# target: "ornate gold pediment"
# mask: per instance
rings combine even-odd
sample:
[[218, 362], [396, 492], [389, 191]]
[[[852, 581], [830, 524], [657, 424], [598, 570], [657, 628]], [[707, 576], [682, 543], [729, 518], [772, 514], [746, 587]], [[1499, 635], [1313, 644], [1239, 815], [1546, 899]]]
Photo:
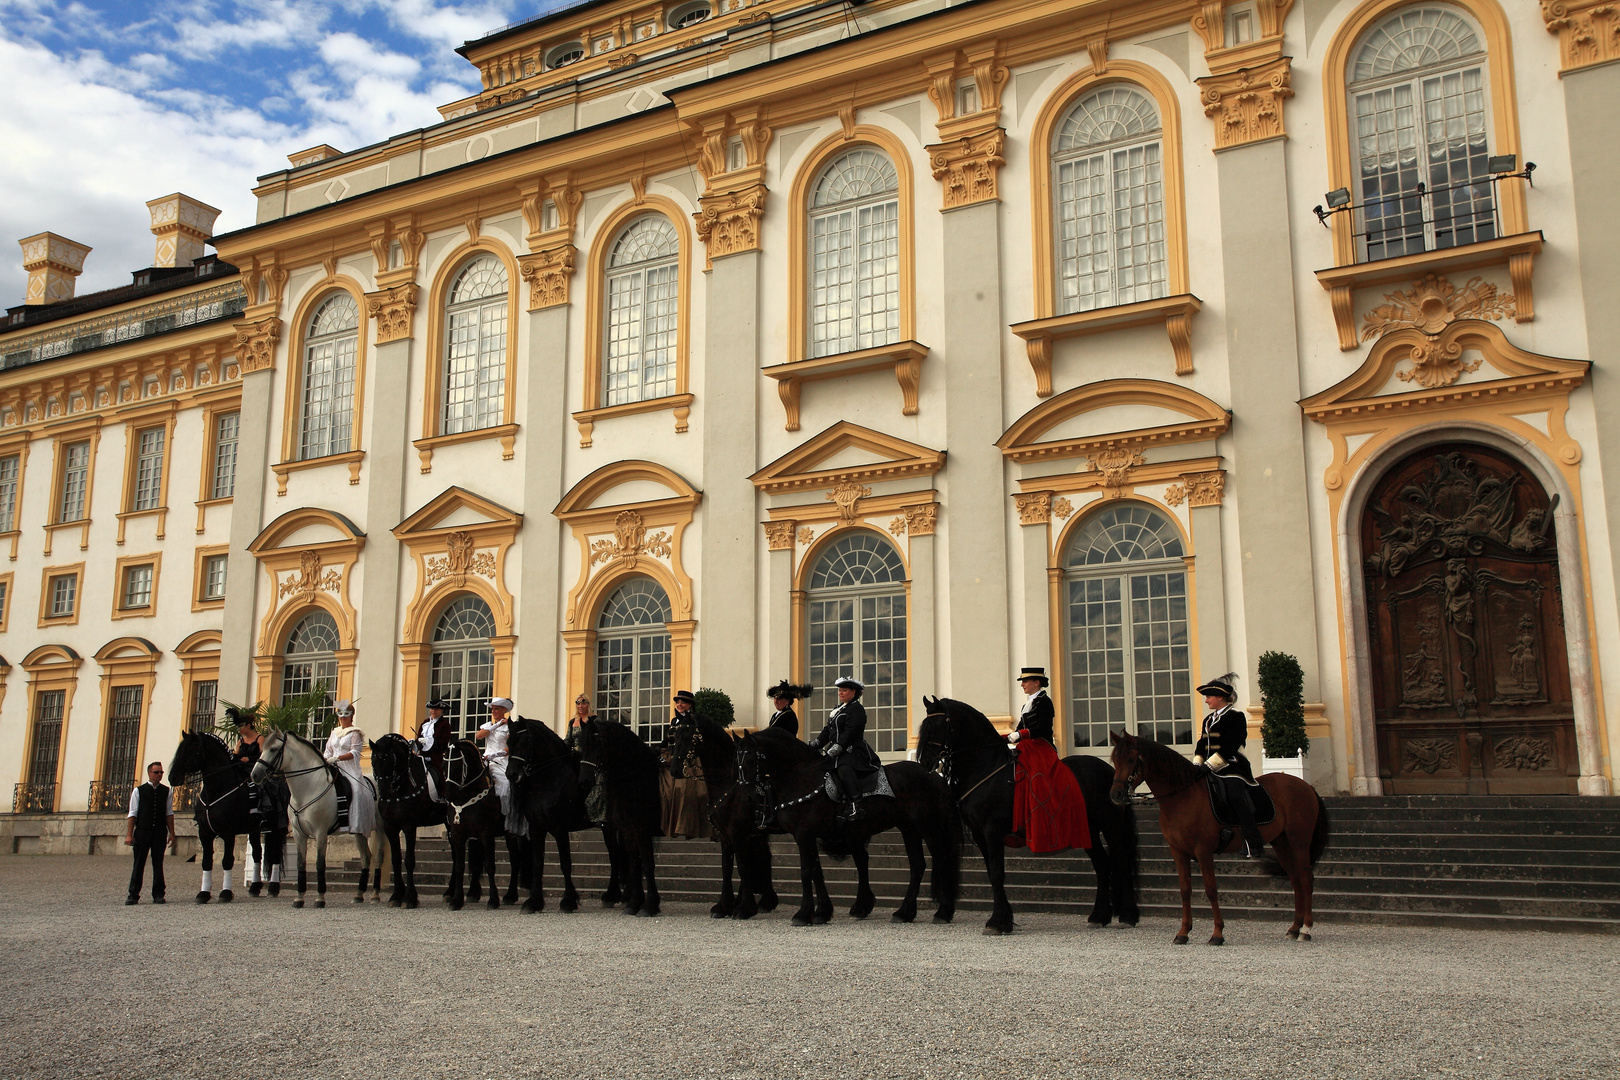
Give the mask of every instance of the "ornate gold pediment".
[[406, 610], [404, 641], [415, 644], [430, 641], [433, 621], [446, 604], [462, 593], [476, 593], [489, 607], [500, 636], [513, 634], [515, 603], [504, 576], [509, 556], [524, 516], [466, 489], [452, 485], [391, 530], [409, 552], [416, 569], [414, 592]]
[[[1184, 386], [1145, 379], [1119, 379], [1086, 384], [1052, 398], [1033, 408], [1011, 426], [997, 443], [1005, 458], [1019, 463], [1086, 457], [1101, 476], [1115, 476], [1139, 463], [1129, 456], [1147, 447], [1211, 440], [1230, 429], [1231, 415], [1224, 407]], [[1120, 430], [1102, 430], [1077, 436], [1047, 438], [1048, 433], [1079, 416], [1118, 406], [1145, 406], [1163, 413], [1163, 423]]]
[[344, 649], [352, 648], [356, 638], [357, 613], [350, 594], [353, 571], [366, 540], [365, 534], [341, 513], [307, 506], [278, 517], [247, 546], [269, 577], [268, 605], [260, 618], [257, 651], [262, 658], [276, 652], [292, 624], [313, 608], [322, 608], [334, 617]]
[[[752, 475], [750, 479], [758, 490], [769, 494], [825, 489], [832, 493], [842, 484], [863, 484], [906, 477], [934, 475], [944, 466], [946, 453], [846, 421], [840, 421]], [[850, 463], [851, 458], [867, 459]]]

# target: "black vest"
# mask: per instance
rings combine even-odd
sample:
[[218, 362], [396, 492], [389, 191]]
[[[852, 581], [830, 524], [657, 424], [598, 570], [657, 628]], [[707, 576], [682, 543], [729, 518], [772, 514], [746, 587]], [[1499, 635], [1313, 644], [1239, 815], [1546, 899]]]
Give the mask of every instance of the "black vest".
[[168, 788], [161, 784], [144, 783], [137, 789], [138, 797], [135, 829], [138, 834], [167, 833], [167, 824]]

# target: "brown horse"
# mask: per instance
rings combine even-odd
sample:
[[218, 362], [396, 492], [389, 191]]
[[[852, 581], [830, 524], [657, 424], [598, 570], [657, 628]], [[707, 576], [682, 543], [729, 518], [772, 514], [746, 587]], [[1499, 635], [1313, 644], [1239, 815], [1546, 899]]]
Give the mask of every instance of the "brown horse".
[[[1110, 795], [1115, 804], [1126, 803], [1137, 784], [1146, 783], [1158, 804], [1161, 829], [1171, 850], [1179, 877], [1183, 921], [1173, 942], [1187, 944], [1192, 924], [1190, 858], [1197, 857], [1214, 921], [1210, 945], [1224, 945], [1224, 922], [1219, 905], [1213, 858], [1218, 849], [1228, 852], [1239, 850], [1243, 842], [1237, 831], [1223, 848], [1219, 847], [1221, 827], [1211, 809], [1205, 782], [1208, 772], [1166, 745], [1129, 735], [1112, 733], [1114, 777]], [[1312, 924], [1313, 867], [1325, 848], [1330, 830], [1327, 809], [1316, 790], [1299, 778], [1271, 772], [1258, 780], [1275, 804], [1275, 819], [1260, 828], [1263, 839], [1270, 843], [1294, 890], [1295, 916], [1286, 937], [1310, 941]]]

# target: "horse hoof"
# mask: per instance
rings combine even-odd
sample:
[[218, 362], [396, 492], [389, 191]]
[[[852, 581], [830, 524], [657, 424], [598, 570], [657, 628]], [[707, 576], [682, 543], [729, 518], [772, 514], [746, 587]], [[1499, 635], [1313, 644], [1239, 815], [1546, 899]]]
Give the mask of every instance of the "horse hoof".
[[1013, 932], [1011, 928], [1005, 928], [987, 925], [981, 932], [981, 936], [1002, 936], [1009, 935]]
[[953, 919], [955, 913], [936, 912], [931, 920], [937, 924], [949, 924]]
[[559, 910], [566, 914], [576, 913], [579, 909], [579, 904], [577, 900], [572, 901], [565, 899], [559, 904]]
[[196, 903], [201, 904], [206, 904], [210, 902], [212, 894], [204, 892], [199, 892], [196, 896]]
[[712, 919], [724, 919], [729, 917], [732, 913], [722, 908], [721, 904], [711, 905], [710, 914]]
[[226, 890], [221, 892], [218, 898], [220, 903], [229, 903], [233, 902], [234, 898], [233, 892], [229, 890]]
[[381, 903], [382, 901], [380, 894], [373, 894], [371, 897], [371, 903]]
[[314, 904], [315, 907], [322, 909], [327, 905], [324, 899], [317, 899]]
[[733, 919], [739, 921], [745, 921], [754, 917], [758, 912], [758, 908], [745, 908], [739, 907], [732, 915]]
[[411, 898], [404, 901], [403, 906], [407, 909], [416, 909], [419, 905], [417, 898]]
[[1308, 931], [1301, 931], [1300, 940], [1305, 941], [1309, 941], [1313, 940], [1311, 933]]
[[1188, 935], [1178, 935], [1173, 939], [1173, 943], [1177, 945], [1186, 945], [1189, 941]]
[[302, 899], [296, 899], [292, 906], [296, 909], [302, 909], [305, 905], [305, 901]]
[[391, 898], [388, 903], [388, 906], [392, 908], [399, 908], [403, 906], [403, 901]]
[[250, 884], [248, 892], [250, 896], [256, 898], [260, 896], [262, 891], [262, 887], [261, 883], [257, 882]]
[[1297, 929], [1291, 929], [1285, 932], [1285, 938], [1291, 940], [1299, 940], [1300, 936], [1300, 931]]
[[449, 906], [452, 911], [461, 911], [464, 905], [464, 901], [453, 899], [449, 901]]
[[354, 896], [352, 903], [357, 904], [365, 904], [365, 899], [364, 895]]
[[1087, 918], [1088, 924], [1095, 927], [1103, 927], [1108, 925], [1112, 919], [1094, 914]]
[[1210, 937], [1208, 944], [1212, 946], [1222, 946], [1226, 943], [1224, 937], [1219, 935]]
[[758, 911], [768, 913], [773, 911], [779, 906], [779, 898], [774, 895], [768, 895], [759, 899], [758, 906]]
[[915, 913], [907, 914], [900, 911], [896, 911], [891, 916], [891, 922], [900, 923], [910, 923], [914, 921]]
[[501, 906], [500, 898], [492, 896], [489, 900], [486, 905], [489, 910], [498, 910]]
[[272, 897], [278, 897], [280, 892], [280, 884], [277, 882], [273, 882], [268, 887], [268, 894]]
[[803, 914], [796, 913], [790, 921], [793, 926], [803, 927], [812, 925], [812, 921], [810, 917]]

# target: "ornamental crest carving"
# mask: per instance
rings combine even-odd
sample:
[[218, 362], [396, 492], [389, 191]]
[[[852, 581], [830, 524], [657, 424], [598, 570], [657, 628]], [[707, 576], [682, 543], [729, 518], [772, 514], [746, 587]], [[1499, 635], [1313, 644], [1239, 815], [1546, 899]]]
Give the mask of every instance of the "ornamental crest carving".
[[1104, 448], [1094, 455], [1088, 455], [1087, 460], [1092, 470], [1100, 474], [1102, 485], [1116, 498], [1129, 483], [1131, 471], [1136, 467], [1145, 464], [1145, 457], [1141, 452], [1122, 448]]
[[410, 338], [412, 331], [412, 323], [419, 296], [419, 287], [413, 283], [406, 284], [366, 295], [366, 313], [377, 322], [377, 345]]
[[1053, 500], [1052, 507], [1052, 512], [1061, 520], [1065, 520], [1073, 514], [1074, 510], [1073, 503], [1066, 497], [1060, 496]]
[[1489, 544], [1524, 556], [1539, 553], [1551, 545], [1552, 514], [1559, 500], [1555, 493], [1547, 508], [1531, 507], [1517, 520], [1514, 494], [1519, 474], [1503, 477], [1480, 475], [1473, 461], [1454, 451], [1436, 455], [1432, 472], [1424, 480], [1408, 485], [1400, 492], [1400, 520], [1375, 503], [1371, 508], [1378, 521], [1378, 545], [1366, 559], [1369, 570], [1392, 578], [1412, 563], [1481, 554]]
[[764, 524], [769, 551], [790, 550], [794, 544], [795, 523], [790, 521], [772, 521]]
[[1497, 769], [1511, 769], [1523, 771], [1538, 771], [1552, 767], [1554, 758], [1552, 743], [1546, 738], [1524, 736], [1505, 739], [1495, 744], [1493, 765]]
[[1014, 496], [1016, 508], [1019, 516], [1020, 524], [1025, 526], [1046, 523], [1050, 521], [1051, 502], [1052, 496], [1050, 492], [1020, 493]]
[[237, 325], [235, 340], [240, 370], [245, 374], [271, 368], [274, 363], [275, 347], [281, 336], [282, 324], [280, 319], [272, 318], [261, 322]]
[[336, 569], [324, 569], [320, 553], [313, 550], [305, 550], [300, 555], [298, 570], [281, 583], [278, 589], [278, 600], [294, 594], [307, 598], [321, 590], [337, 593], [341, 587], [341, 575]]
[[928, 147], [932, 175], [943, 184], [943, 208], [948, 209], [996, 200], [998, 196], [998, 174], [1004, 162], [1005, 131], [999, 127], [991, 131]]
[[931, 503], [915, 506], [904, 507], [907, 531], [914, 537], [933, 535], [937, 518], [938, 504]]
[[[1461, 317], [1496, 321], [1516, 314], [1516, 296], [1501, 293], [1494, 284], [1474, 276], [1460, 290], [1445, 276], [1430, 273], [1407, 289], [1384, 294], [1386, 301], [1365, 314], [1361, 339], [1366, 341], [1400, 329], [1416, 329], [1435, 339], [1450, 324]], [[1462, 374], [1476, 370], [1482, 361], [1477, 358], [1470, 363], [1463, 362], [1461, 346], [1454, 342], [1442, 347], [1432, 341], [1412, 348], [1412, 370], [1397, 372], [1397, 378], [1431, 388], [1453, 385]]]
[[1431, 775], [1443, 770], [1449, 771], [1456, 769], [1456, 740], [1446, 738], [1417, 738], [1405, 740], [1402, 744], [1402, 771], [1407, 772], [1421, 772]]
[[459, 586], [464, 583], [466, 576], [470, 573], [494, 580], [497, 570], [494, 554], [488, 551], [476, 552], [476, 539], [470, 532], [458, 531], [448, 537], [446, 543], [446, 553], [443, 557], [429, 558], [425, 564], [425, 583], [429, 588], [442, 580], [450, 581], [452, 585]]
[[1165, 491], [1164, 502], [1171, 506], [1178, 506], [1185, 502], [1191, 507], [1217, 506], [1221, 504], [1224, 491], [1225, 472], [1215, 472], [1185, 475], [1181, 484], [1170, 485]]
[[1216, 148], [1221, 149], [1285, 135], [1281, 103], [1295, 95], [1291, 85], [1291, 57], [1283, 56], [1254, 67], [1198, 78], [1205, 115], [1215, 121]]
[[615, 520], [615, 540], [595, 540], [591, 545], [591, 565], [617, 559], [633, 559], [643, 554], [667, 558], [672, 552], [669, 533], [661, 530], [648, 536], [644, 520], [636, 511], [627, 510], [620, 513]]
[[700, 199], [700, 211], [693, 215], [698, 236], [705, 243], [708, 261], [732, 254], [759, 249], [759, 228], [767, 198], [767, 189], [762, 185], [755, 185], [744, 190], [715, 195], [707, 195]]
[[827, 500], [837, 504], [841, 521], [846, 524], [853, 523], [858, 515], [858, 505], [860, 500], [872, 494], [871, 488], [853, 481], [845, 480], [836, 485], [826, 496]]
[[1546, 29], [1559, 37], [1563, 72], [1571, 71], [1620, 58], [1620, 8], [1608, 0], [1539, 0]]
[[546, 249], [519, 258], [520, 275], [530, 286], [528, 310], [532, 311], [569, 304], [570, 282], [574, 272], [577, 249], [570, 243], [558, 247]]

